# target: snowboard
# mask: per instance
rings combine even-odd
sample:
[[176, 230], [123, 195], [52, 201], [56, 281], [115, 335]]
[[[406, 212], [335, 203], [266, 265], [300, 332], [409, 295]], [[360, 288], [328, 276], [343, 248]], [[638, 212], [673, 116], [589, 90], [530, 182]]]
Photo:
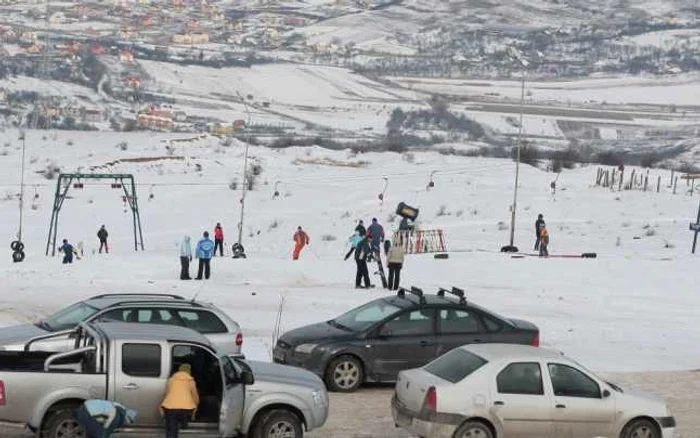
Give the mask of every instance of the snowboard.
[[376, 258], [378, 270], [375, 274], [377, 274], [380, 276], [383, 288], [387, 289], [388, 288], [388, 284], [381, 258], [381, 254], [380, 251], [375, 251], [374, 256]]

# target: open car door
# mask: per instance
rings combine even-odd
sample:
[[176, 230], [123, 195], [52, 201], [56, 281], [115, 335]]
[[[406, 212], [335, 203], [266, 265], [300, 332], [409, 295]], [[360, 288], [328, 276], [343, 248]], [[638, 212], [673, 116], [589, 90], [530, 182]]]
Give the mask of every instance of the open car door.
[[252, 373], [241, 368], [234, 360], [227, 356], [221, 356], [220, 360], [223, 385], [223, 391], [220, 411], [219, 428], [219, 432], [224, 436], [233, 436], [239, 433], [242, 426], [245, 400], [245, 383], [244, 374], [249, 374], [252, 379]]

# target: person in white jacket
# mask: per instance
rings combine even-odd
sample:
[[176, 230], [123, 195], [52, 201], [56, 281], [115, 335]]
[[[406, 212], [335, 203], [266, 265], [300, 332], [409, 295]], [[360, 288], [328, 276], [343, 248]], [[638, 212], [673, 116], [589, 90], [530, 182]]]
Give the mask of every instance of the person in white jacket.
[[193, 254], [191, 242], [191, 238], [186, 235], [180, 245], [180, 253], [181, 269], [180, 280], [191, 280], [189, 272], [189, 265], [192, 259]]
[[388, 278], [388, 286], [389, 290], [396, 290], [399, 288], [400, 278], [400, 274], [404, 261], [405, 254], [401, 240], [402, 239], [395, 239], [388, 252], [387, 259], [389, 275]]

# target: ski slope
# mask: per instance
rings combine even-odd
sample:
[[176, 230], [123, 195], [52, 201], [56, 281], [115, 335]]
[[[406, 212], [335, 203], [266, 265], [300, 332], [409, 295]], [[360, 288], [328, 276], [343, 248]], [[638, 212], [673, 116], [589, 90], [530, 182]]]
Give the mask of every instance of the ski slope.
[[[9, 244], [17, 232], [21, 142], [16, 131], [0, 132], [0, 228], [7, 252], [0, 259], [0, 325], [32, 321], [73, 302], [102, 292], [172, 292], [216, 303], [243, 325], [244, 351], [249, 357], [268, 360], [273, 326], [283, 296], [282, 331], [326, 319], [384, 294], [383, 290], [360, 291], [354, 290], [354, 263], [342, 259], [356, 219], [378, 217], [388, 231], [399, 225], [388, 217], [400, 200], [420, 208], [420, 227], [444, 229], [451, 252], [449, 260], [436, 260], [429, 256], [408, 256], [402, 276], [405, 285], [416, 285], [428, 292], [455, 285], [465, 289], [470, 299], [501, 314], [529, 320], [540, 326], [542, 344], [560, 349], [598, 371], [636, 371], [694, 369], [700, 364], [697, 280], [697, 257], [690, 255], [689, 221], [694, 219], [699, 197], [686, 195], [683, 183], [675, 196], [667, 189], [670, 173], [651, 171], [654, 189], [657, 173], [663, 177], [661, 193], [633, 191], [619, 193], [592, 186], [596, 170], [593, 166], [564, 171], [558, 179], [556, 198], [548, 188], [555, 175], [530, 166], [522, 166], [515, 243], [528, 251], [534, 242], [533, 227], [537, 213], [543, 213], [550, 229], [552, 254], [599, 253], [598, 260], [511, 258], [497, 251], [507, 242], [514, 164], [508, 160], [457, 157], [418, 152], [410, 155], [330, 151], [317, 148], [273, 150], [251, 147], [250, 160], [263, 168], [255, 189], [247, 194], [243, 240], [249, 260], [214, 259], [210, 282], [180, 282], [177, 245], [186, 233], [195, 239], [221, 221], [226, 234], [228, 251], [237, 237], [241, 192], [228, 187], [233, 178], [240, 183], [244, 148], [239, 142], [226, 148], [216, 137], [141, 133], [28, 132], [27, 141], [27, 181], [24, 232], [28, 260], [21, 264], [11, 264]], [[50, 161], [65, 171], [127, 172], [136, 175], [146, 251], [134, 253], [130, 213], [125, 213], [120, 192], [109, 187], [110, 181], [85, 183], [84, 190], [71, 190], [61, 212], [58, 237], [85, 243], [86, 257], [67, 267], [57, 257], [43, 256], [55, 183], [38, 174]], [[298, 262], [291, 261], [292, 234], [299, 224], [309, 232], [312, 241]], [[111, 234], [112, 254], [95, 255], [99, 225], [105, 224]], [[377, 197], [383, 186], [383, 177], [389, 178], [383, 206]], [[435, 188], [425, 190], [430, 172], [434, 171]], [[123, 140], [128, 143], [127, 151], [114, 146]], [[39, 196], [35, 210], [31, 208], [35, 190]], [[170, 156], [164, 147], [170, 144], [174, 150]], [[281, 194], [273, 200], [275, 185]]]

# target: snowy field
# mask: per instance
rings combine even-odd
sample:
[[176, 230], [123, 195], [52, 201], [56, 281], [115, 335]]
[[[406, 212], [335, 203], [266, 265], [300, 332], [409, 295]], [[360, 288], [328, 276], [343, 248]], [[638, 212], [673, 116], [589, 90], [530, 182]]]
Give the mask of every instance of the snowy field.
[[[559, 349], [601, 372], [696, 369], [700, 365], [697, 280], [697, 257], [690, 255], [689, 221], [694, 219], [699, 198], [686, 195], [683, 184], [675, 196], [666, 187], [671, 175], [664, 172], [661, 192], [613, 192], [592, 186], [596, 167], [567, 170], [559, 176], [555, 199], [548, 188], [555, 175], [529, 166], [522, 166], [515, 244], [531, 250], [534, 218], [543, 212], [550, 229], [552, 254], [599, 253], [599, 259], [513, 259], [497, 252], [507, 242], [508, 231], [498, 224], [509, 220], [514, 165], [511, 161], [443, 156], [434, 153], [354, 155], [348, 151], [334, 152], [315, 148], [275, 150], [251, 148], [251, 160], [263, 168], [255, 189], [247, 195], [243, 240], [249, 260], [215, 259], [210, 282], [179, 282], [177, 242], [186, 234], [196, 237], [219, 221], [224, 225], [228, 247], [235, 241], [241, 194], [227, 187], [233, 179], [241, 180], [243, 147], [237, 143], [225, 148], [212, 136], [173, 143], [173, 156], [166, 154], [165, 140], [176, 137], [150, 133], [53, 133], [29, 132], [27, 139], [27, 184], [24, 237], [28, 253], [25, 263], [11, 264], [9, 244], [17, 232], [20, 151], [17, 131], [0, 133], [0, 145], [9, 143], [0, 157], [0, 227], [7, 254], [0, 261], [0, 325], [28, 322], [97, 293], [120, 292], [176, 293], [216, 303], [242, 325], [245, 334], [244, 351], [251, 358], [269, 360], [270, 340], [279, 303], [283, 296], [282, 330], [327, 319], [385, 293], [381, 290], [355, 291], [353, 263], [341, 260], [356, 219], [378, 217], [388, 230], [398, 226], [388, 218], [400, 200], [420, 208], [420, 227], [444, 229], [451, 253], [447, 261], [425, 256], [409, 256], [402, 274], [405, 285], [416, 285], [432, 293], [439, 286], [465, 287], [469, 299], [504, 315], [530, 320], [540, 326], [542, 344]], [[85, 243], [86, 257], [66, 267], [58, 257], [44, 257], [54, 184], [37, 173], [51, 161], [64, 171], [133, 172], [137, 180], [146, 251], [134, 253], [130, 214], [125, 213], [120, 192], [109, 187], [110, 181], [86, 182], [83, 190], [71, 189], [60, 216], [58, 237]], [[292, 234], [299, 224], [309, 232], [312, 241], [298, 262], [291, 261]], [[111, 255], [92, 254], [97, 245], [95, 233], [105, 223], [112, 239]], [[377, 199], [385, 176], [389, 181], [383, 207]], [[425, 191], [430, 172], [435, 171], [435, 189]], [[121, 140], [129, 142], [126, 152], [114, 146]], [[281, 197], [272, 199], [276, 182]], [[37, 191], [36, 210], [30, 207]]]

